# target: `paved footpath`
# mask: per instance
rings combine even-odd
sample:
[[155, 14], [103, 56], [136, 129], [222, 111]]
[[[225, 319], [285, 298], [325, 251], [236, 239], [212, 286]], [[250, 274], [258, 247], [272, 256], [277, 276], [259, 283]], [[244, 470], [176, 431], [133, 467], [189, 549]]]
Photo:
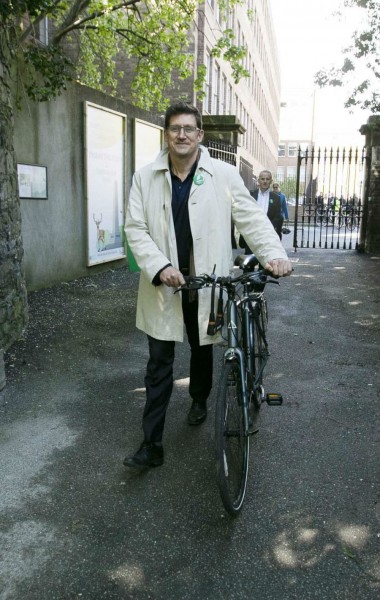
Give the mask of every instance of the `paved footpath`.
[[[268, 289], [271, 355], [265, 389], [284, 393], [284, 407], [262, 407], [260, 432], [254, 439], [246, 504], [239, 518], [232, 520], [224, 511], [216, 488], [213, 446], [214, 401], [207, 421], [197, 429], [186, 425], [188, 345], [177, 344], [176, 382], [165, 431], [166, 465], [139, 476], [130, 475], [122, 466], [123, 458], [140, 444], [140, 418], [144, 401], [143, 378], [147, 354], [145, 336], [133, 327], [138, 276], [123, 268], [30, 294], [30, 324], [23, 340], [16, 343], [6, 355], [7, 387], [0, 394], [0, 600], [309, 600], [377, 600], [380, 596], [380, 434], [379, 430], [380, 394], [380, 257], [330, 250], [302, 250], [291, 254], [295, 269], [293, 276]], [[215, 352], [215, 382], [222, 349]]]

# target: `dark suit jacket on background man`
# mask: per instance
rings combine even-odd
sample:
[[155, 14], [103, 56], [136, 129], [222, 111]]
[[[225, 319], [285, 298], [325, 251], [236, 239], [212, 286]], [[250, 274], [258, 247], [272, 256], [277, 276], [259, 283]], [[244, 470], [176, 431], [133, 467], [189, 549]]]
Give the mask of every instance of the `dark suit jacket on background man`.
[[[283, 217], [281, 207], [281, 200], [278, 194], [271, 191], [269, 194], [269, 203], [268, 208], [267, 215], [278, 235], [280, 239], [282, 239], [282, 235]], [[245, 254], [251, 254], [251, 250], [246, 243], [242, 235], [240, 235], [239, 242], [239, 246], [245, 249]], [[251, 196], [257, 201], [259, 189], [250, 192]]]

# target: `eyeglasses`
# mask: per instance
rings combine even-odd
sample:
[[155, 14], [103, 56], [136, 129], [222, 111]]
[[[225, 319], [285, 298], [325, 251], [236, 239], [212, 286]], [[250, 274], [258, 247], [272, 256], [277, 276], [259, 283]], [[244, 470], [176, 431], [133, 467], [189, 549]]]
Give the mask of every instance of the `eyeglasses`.
[[175, 135], [177, 135], [181, 132], [182, 128], [185, 134], [185, 135], [189, 135], [193, 134], [197, 131], [201, 130], [195, 126], [186, 126], [172, 125], [167, 128], [169, 132]]

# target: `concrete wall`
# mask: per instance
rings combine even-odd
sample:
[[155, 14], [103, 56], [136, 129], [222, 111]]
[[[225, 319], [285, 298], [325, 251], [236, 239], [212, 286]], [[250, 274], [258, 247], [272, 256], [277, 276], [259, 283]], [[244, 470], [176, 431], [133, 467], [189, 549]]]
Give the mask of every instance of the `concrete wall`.
[[144, 111], [135, 108], [119, 100], [78, 84], [72, 84], [60, 97], [53, 101], [44, 103], [27, 102], [15, 116], [15, 146], [17, 162], [47, 166], [48, 200], [21, 199], [22, 230], [26, 279], [28, 290], [48, 287], [56, 283], [69, 280], [125, 265], [125, 259], [87, 267], [85, 186], [84, 173], [84, 102], [88, 101], [127, 114], [126, 190], [130, 188], [133, 165], [133, 119], [138, 118], [161, 125], [160, 121]]

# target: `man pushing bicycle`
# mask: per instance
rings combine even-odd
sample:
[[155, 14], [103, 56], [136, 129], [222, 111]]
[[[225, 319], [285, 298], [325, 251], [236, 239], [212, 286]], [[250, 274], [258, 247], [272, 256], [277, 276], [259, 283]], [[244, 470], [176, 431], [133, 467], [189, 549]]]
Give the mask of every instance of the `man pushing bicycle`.
[[212, 272], [215, 263], [218, 275], [227, 275], [232, 265], [231, 230], [231, 218], [265, 268], [277, 277], [291, 275], [292, 267], [285, 251], [270, 221], [250, 195], [235, 167], [210, 157], [207, 149], [201, 145], [204, 135], [201, 116], [197, 108], [185, 103], [179, 103], [169, 107], [165, 115], [165, 137], [167, 145], [154, 162], [135, 173], [129, 199], [125, 229], [129, 245], [141, 270], [137, 308], [136, 326], [148, 335], [149, 357], [145, 378], [146, 400], [142, 422], [144, 439], [136, 453], [123, 461], [126, 466], [137, 470], [162, 465], [164, 460], [162, 441], [166, 413], [173, 386], [173, 367], [175, 342], [183, 341], [183, 327], [185, 326], [191, 350], [189, 392], [192, 402], [187, 418], [190, 425], [200, 425], [207, 417], [207, 400], [212, 387], [213, 345], [220, 338], [207, 336], [207, 326], [210, 306], [206, 295], [188, 292], [173, 295], [173, 289], [185, 283], [184, 276]]

